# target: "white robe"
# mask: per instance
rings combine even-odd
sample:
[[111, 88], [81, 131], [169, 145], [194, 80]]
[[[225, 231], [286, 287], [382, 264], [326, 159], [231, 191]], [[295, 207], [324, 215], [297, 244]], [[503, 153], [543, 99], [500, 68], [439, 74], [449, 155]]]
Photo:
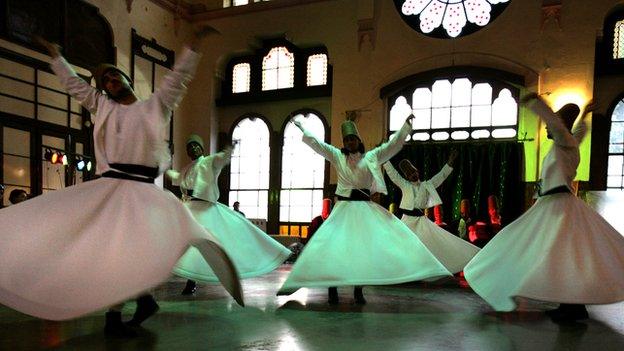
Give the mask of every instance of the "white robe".
[[[327, 220], [323, 223], [301, 253], [278, 294], [290, 294], [302, 287], [317, 287], [377, 285], [385, 285], [452, 275], [449, 271], [439, 262], [411, 230], [384, 208], [371, 201], [338, 201]], [[338, 172], [338, 181], [337, 194], [347, 196], [357, 189], [364, 188], [386, 191], [380, 166], [400, 150], [408, 133], [411, 129], [410, 124], [406, 125], [387, 142], [363, 155], [359, 154], [346, 156], [337, 148], [321, 141], [304, 130], [304, 140], [311, 148], [331, 162]]]
[[[188, 165], [179, 173], [172, 173], [173, 181], [180, 181], [182, 190], [185, 194], [192, 190], [192, 197], [184, 203], [199, 223], [217, 238], [234, 263], [241, 278], [252, 278], [275, 270], [292, 252], [262, 231], [243, 216], [217, 201], [219, 192], [217, 180], [223, 167], [229, 163], [231, 154], [228, 150], [210, 156], [202, 156]], [[212, 282], [219, 281], [217, 277], [196, 248], [191, 247], [175, 266], [173, 273], [191, 279]], [[194, 198], [202, 201], [190, 200]]]
[[[479, 248], [441, 228], [425, 216], [413, 216], [404, 214], [401, 219], [419, 238], [435, 256], [451, 273], [459, 273], [465, 266], [479, 250]], [[441, 171], [429, 180], [421, 182], [411, 182], [402, 177], [388, 161], [384, 166], [389, 177], [403, 192], [400, 208], [407, 210], [418, 209], [423, 210], [441, 204], [441, 200], [436, 190], [454, 169], [446, 164]]]
[[[217, 240], [196, 222], [189, 211], [173, 195], [152, 184], [112, 178], [101, 178], [45, 194], [0, 211], [0, 302], [21, 312], [45, 319], [60, 320], [74, 318], [126, 300], [166, 280], [176, 262], [191, 244], [199, 248], [219, 276], [226, 289], [242, 304], [242, 292], [235, 268]], [[127, 105], [121, 105], [110, 99], [78, 77], [62, 57], [53, 60], [52, 67], [69, 93], [93, 113], [95, 150], [98, 175], [108, 171], [110, 163], [130, 163], [163, 169], [170, 159], [164, 137], [173, 108], [181, 98], [198, 62], [199, 56], [187, 49], [181, 56], [172, 72], [166, 76], [159, 90], [146, 100]]]
[[[577, 304], [607, 304], [624, 300], [624, 237], [581, 200], [570, 193], [559, 193], [539, 198], [527, 212], [501, 230], [469, 263], [464, 270], [465, 277], [472, 288], [497, 311], [511, 311], [517, 307], [515, 298], [520, 297], [551, 302]], [[585, 127], [583, 123], [570, 134], [559, 117], [550, 111], [537, 106], [532, 109], [545, 121], [554, 139], [554, 145], [545, 157], [542, 172], [542, 193], [562, 185], [570, 188], [580, 159], [578, 145], [584, 135]]]

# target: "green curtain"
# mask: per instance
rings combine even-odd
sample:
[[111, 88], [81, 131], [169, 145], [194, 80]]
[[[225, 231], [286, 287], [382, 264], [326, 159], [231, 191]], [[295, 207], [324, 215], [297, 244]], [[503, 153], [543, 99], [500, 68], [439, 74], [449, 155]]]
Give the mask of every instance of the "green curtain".
[[[499, 213], [502, 217], [503, 224], [509, 223], [518, 217], [521, 213], [524, 194], [521, 179], [523, 164], [523, 144], [512, 141], [440, 144], [436, 143], [408, 144], [391, 161], [398, 170], [398, 162], [405, 158], [410, 160], [420, 171], [422, 180], [429, 179], [442, 169], [452, 149], [457, 149], [459, 154], [454, 166], [454, 171], [438, 189], [440, 195], [442, 199], [446, 222], [459, 219], [460, 213], [460, 203], [462, 199], [469, 199], [471, 204], [471, 212], [473, 220], [489, 221], [487, 197], [494, 194], [498, 199], [499, 207]], [[387, 178], [389, 201], [399, 204], [401, 197], [401, 191]]]

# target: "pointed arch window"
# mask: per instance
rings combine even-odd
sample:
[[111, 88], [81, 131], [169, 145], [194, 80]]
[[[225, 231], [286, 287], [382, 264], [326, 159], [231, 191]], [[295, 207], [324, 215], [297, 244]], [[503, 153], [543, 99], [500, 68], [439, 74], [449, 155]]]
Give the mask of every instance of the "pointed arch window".
[[316, 54], [308, 57], [307, 64], [307, 86], [312, 86], [327, 85], [327, 63], [328, 59], [326, 54]]
[[232, 93], [242, 93], [250, 91], [250, 85], [251, 65], [248, 63], [240, 63], [233, 66], [232, 77]]
[[613, 59], [620, 59], [624, 58], [624, 20], [620, 20], [615, 23], [613, 37], [614, 40], [613, 45]]
[[240, 208], [248, 218], [267, 219], [268, 205], [269, 175], [270, 160], [269, 127], [260, 117], [248, 117], [240, 121], [233, 130], [232, 140], [238, 142], [233, 151], [230, 168], [230, 182], [229, 203], [231, 207], [235, 201], [240, 202]]
[[[283, 138], [280, 203], [280, 234], [291, 234], [292, 223], [302, 223], [309, 224], [312, 219], [321, 214], [322, 207], [323, 191], [325, 180], [325, 159], [316, 153], [301, 141], [303, 133], [292, 123], [286, 123]], [[312, 113], [307, 115], [304, 123], [307, 129], [320, 140], [325, 140], [325, 127], [319, 115]], [[301, 235], [306, 233], [295, 233]]]
[[290, 52], [287, 48], [282, 46], [271, 49], [267, 55], [263, 58], [262, 65], [262, 91], [290, 88], [294, 87], [294, 54]]
[[615, 107], [611, 116], [611, 125], [609, 139], [608, 172], [607, 173], [607, 188], [620, 189], [624, 189], [624, 98]]
[[492, 82], [473, 79], [466, 77], [438, 79], [429, 84], [418, 84], [416, 88], [408, 89], [402, 94], [390, 100], [389, 132], [398, 130], [407, 116], [414, 114], [412, 140], [421, 141], [437, 141], [452, 140], [513, 138], [517, 136], [518, 116], [518, 108], [517, 99], [511, 89]]

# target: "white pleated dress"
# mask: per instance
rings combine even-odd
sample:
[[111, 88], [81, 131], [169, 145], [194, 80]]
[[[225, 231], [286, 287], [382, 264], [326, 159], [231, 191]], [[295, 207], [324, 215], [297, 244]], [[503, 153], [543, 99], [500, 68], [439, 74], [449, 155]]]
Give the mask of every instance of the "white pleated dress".
[[[192, 194], [191, 201], [185, 201], [185, 205], [201, 225], [214, 235], [233, 261], [241, 278], [250, 278], [265, 274], [274, 270], [290, 256], [291, 251], [265, 233], [243, 216], [217, 201], [219, 192], [217, 180], [222, 169], [230, 160], [231, 152], [225, 151], [209, 156], [202, 156], [183, 169], [179, 174], [183, 192]], [[174, 269], [174, 273], [187, 278], [208, 282], [217, 282], [218, 278], [197, 249], [192, 246], [178, 262]]]
[[[452, 275], [434, 256], [409, 228], [384, 208], [371, 201], [338, 201], [327, 220], [322, 224], [296, 261], [287, 279], [279, 290], [278, 295], [290, 294], [302, 287], [316, 287], [384, 285]], [[400, 131], [391, 137], [390, 141], [364, 154], [351, 154], [347, 157], [338, 148], [320, 141], [304, 130], [304, 142], [334, 165], [338, 173], [337, 195], [347, 197], [359, 189], [370, 189], [371, 193], [386, 191], [380, 166], [400, 150], [407, 134], [412, 128], [406, 123]]]
[[[465, 268], [464, 274], [471, 287], [497, 311], [513, 311], [517, 306], [515, 298], [520, 297], [550, 302], [576, 304], [607, 304], [624, 300], [624, 238], [597, 213], [581, 200], [570, 193], [557, 193], [538, 198], [535, 204], [519, 218], [505, 227], [481, 250]], [[580, 159], [578, 145], [584, 135], [585, 128], [583, 123], [570, 135], [559, 118], [550, 111], [535, 106], [535, 111], [544, 119], [553, 136], [554, 144], [544, 160], [542, 172], [542, 185], [543, 193], [562, 185], [570, 188]]]
[[[199, 247], [229, 292], [242, 304], [242, 293], [236, 270], [216, 239], [196, 222], [188, 209], [183, 206], [174, 195], [159, 188], [153, 184], [123, 179], [102, 178], [48, 193], [0, 211], [0, 303], [27, 314], [46, 319], [59, 320], [74, 318], [119, 303], [161, 283], [168, 278], [174, 265], [191, 244]], [[52, 66], [69, 93], [93, 113], [95, 150], [97, 157], [97, 174], [111, 170], [111, 164], [119, 163], [145, 165], [162, 169], [170, 157], [163, 136], [167, 131], [172, 109], [181, 98], [196, 66], [198, 56], [187, 49], [159, 90], [148, 99], [125, 106], [110, 100], [78, 77], [63, 58], [54, 59]]]
[[[425, 216], [414, 216], [404, 214], [401, 219], [447, 269], [452, 273], [457, 273], [463, 270], [467, 263], [479, 252], [479, 248], [468, 242], [439, 227]], [[400, 208], [407, 210], [418, 209], [423, 210], [443, 203], [435, 189], [450, 175], [453, 169], [446, 164], [442, 170], [428, 181], [418, 182], [411, 182], [402, 177], [388, 161], [384, 166], [389, 177], [403, 192]]]

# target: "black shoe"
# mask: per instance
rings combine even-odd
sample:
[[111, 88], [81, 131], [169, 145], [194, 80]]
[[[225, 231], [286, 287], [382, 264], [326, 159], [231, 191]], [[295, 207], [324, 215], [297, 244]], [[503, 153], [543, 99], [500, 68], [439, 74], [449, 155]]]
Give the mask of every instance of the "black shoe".
[[130, 327], [124, 324], [121, 319], [121, 312], [117, 311], [110, 311], [105, 314], [106, 320], [104, 330], [105, 334], [110, 337], [127, 338], [132, 338], [138, 336], [137, 332]]
[[140, 326], [140, 324], [153, 315], [159, 310], [159, 306], [154, 299], [153, 296], [148, 294], [140, 297], [136, 300], [137, 306], [134, 314], [132, 319], [126, 324], [132, 327], [136, 327]]
[[338, 294], [337, 287], [331, 287], [329, 288], [328, 289], [328, 303], [331, 305], [337, 305], [339, 302], [339, 298]]
[[364, 305], [367, 303], [363, 295], [363, 288], [361, 287], [358, 287], [354, 288], [354, 294], [355, 304], [360, 305]]
[[195, 281], [191, 280], [187, 280], [186, 285], [182, 292], [181, 291], [181, 295], [193, 295], [196, 291], [197, 289], [197, 285]]
[[561, 304], [557, 309], [544, 312], [556, 323], [563, 322], [570, 322], [575, 321], [584, 320], [589, 318], [588, 313], [584, 305], [580, 304]]

